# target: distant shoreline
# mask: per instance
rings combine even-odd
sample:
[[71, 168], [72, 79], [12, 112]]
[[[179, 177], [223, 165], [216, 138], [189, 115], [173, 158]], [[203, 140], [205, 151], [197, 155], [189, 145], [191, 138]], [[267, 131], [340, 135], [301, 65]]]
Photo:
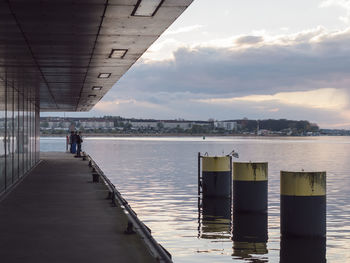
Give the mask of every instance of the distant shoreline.
[[[204, 135], [196, 134], [175, 134], [171, 133], [167, 134], [138, 134], [140, 133], [132, 134], [122, 134], [100, 133], [88, 133], [86, 134], [82, 133], [83, 137], [204, 137], [255, 137], [253, 138], [258, 137], [260, 138], [265, 137], [289, 137], [293, 138], [302, 137], [321, 137], [325, 136], [336, 137], [338, 136], [343, 137], [347, 135], [330, 135], [310, 136], [300, 136], [278, 135], [264, 135], [240, 134], [202, 134]], [[65, 137], [69, 134], [66, 135], [60, 134], [42, 134], [44, 135], [40, 135], [40, 137]]]
[[[209, 137], [228, 137], [232, 136], [247, 137], [289, 137], [287, 136], [272, 135], [260, 136], [255, 135], [239, 134], [175, 134], [171, 133], [167, 134], [138, 134], [140, 133], [132, 134], [122, 134], [100, 133], [82, 133], [83, 137], [204, 137], [202, 136]], [[68, 135], [56, 134], [42, 134], [44, 135], [40, 135], [40, 137], [64, 137]]]

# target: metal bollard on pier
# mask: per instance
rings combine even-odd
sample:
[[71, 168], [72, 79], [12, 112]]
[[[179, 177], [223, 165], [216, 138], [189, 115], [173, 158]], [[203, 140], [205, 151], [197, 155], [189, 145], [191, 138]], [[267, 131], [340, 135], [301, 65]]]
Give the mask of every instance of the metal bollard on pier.
[[94, 171], [93, 173], [92, 171], [92, 182], [95, 183], [99, 183], [100, 179], [100, 174], [98, 172]]
[[233, 162], [233, 211], [238, 212], [267, 213], [268, 200], [267, 196], [268, 184], [268, 162]]
[[326, 237], [326, 172], [296, 172], [280, 171], [281, 191], [281, 233], [282, 237]]

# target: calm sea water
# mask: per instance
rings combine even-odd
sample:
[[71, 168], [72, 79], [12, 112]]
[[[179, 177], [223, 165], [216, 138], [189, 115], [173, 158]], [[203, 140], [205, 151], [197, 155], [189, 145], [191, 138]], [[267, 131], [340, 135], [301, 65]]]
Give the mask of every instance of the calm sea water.
[[[143, 222], [151, 228], [153, 236], [171, 253], [175, 262], [279, 262], [280, 258], [280, 247], [279, 212], [280, 208], [279, 177], [280, 170], [305, 171], [327, 171], [327, 237], [326, 252], [327, 262], [350, 262], [350, 137], [254, 138], [227, 137], [207, 138], [179, 138], [84, 138], [83, 149], [93, 157], [131, 205]], [[219, 155], [230, 153], [233, 149], [239, 153], [239, 161], [269, 161], [269, 175], [268, 238], [267, 244], [255, 244], [245, 251], [239, 250], [231, 238], [231, 222], [230, 209], [222, 201], [208, 206], [213, 208], [199, 214], [197, 192], [197, 152]], [[65, 138], [41, 138], [41, 151], [65, 151]], [[322, 250], [322, 245], [315, 248], [312, 244], [304, 243], [302, 248], [317, 256]], [[299, 253], [287, 250], [282, 253]]]

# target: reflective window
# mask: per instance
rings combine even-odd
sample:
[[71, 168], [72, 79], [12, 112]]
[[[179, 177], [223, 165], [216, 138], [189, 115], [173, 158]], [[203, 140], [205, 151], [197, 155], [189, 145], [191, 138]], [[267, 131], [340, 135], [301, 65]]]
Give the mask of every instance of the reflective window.
[[14, 99], [13, 97], [14, 104], [13, 123], [14, 131], [13, 142], [14, 146], [13, 151], [13, 172], [14, 180], [17, 180], [19, 177], [19, 150], [18, 152], [19, 146], [18, 148], [19, 141], [18, 139], [19, 135], [18, 122], [19, 124], [18, 113], [19, 109], [18, 98], [19, 100], [18, 92], [16, 91], [14, 91]]
[[32, 161], [31, 166], [32, 166], [36, 163], [35, 154], [35, 107], [33, 103], [31, 105], [31, 130], [32, 136], [31, 145]]
[[10, 81], [6, 83], [1, 77], [0, 80], [0, 195], [27, 172], [39, 159], [39, 145], [36, 144], [39, 142], [39, 113], [33, 103], [36, 100], [28, 95], [32, 94], [26, 89], [23, 91], [18, 91], [16, 87], [13, 87], [13, 82]]
[[36, 162], [38, 162], [40, 157], [40, 115], [39, 110], [36, 110], [35, 113], [35, 124], [36, 122], [35, 129], [35, 137], [36, 142], [35, 146], [36, 156]]
[[23, 136], [24, 141], [23, 145], [24, 149], [24, 172], [27, 172], [28, 168], [28, 149], [29, 141], [28, 124], [28, 98], [26, 95], [26, 98], [24, 100], [24, 138]]
[[32, 165], [32, 124], [31, 113], [32, 109], [31, 96], [30, 90], [29, 89], [28, 100], [28, 134], [29, 138], [28, 143], [28, 170]]
[[0, 82], [0, 194], [5, 188], [5, 177], [6, 179], [5, 158], [5, 119], [6, 115], [5, 108], [5, 87], [4, 83], [1, 79]]
[[24, 98], [22, 94], [20, 92], [19, 97], [19, 110], [18, 114], [19, 122], [19, 139], [18, 137], [19, 143], [19, 149], [18, 147], [19, 153], [18, 151], [19, 157], [19, 176], [21, 177], [24, 173]]
[[14, 123], [13, 122], [13, 105], [14, 107], [13, 98], [13, 94], [14, 90], [13, 90], [12, 86], [7, 83], [6, 94], [7, 98], [6, 99], [6, 105], [7, 103], [6, 110], [6, 158], [6, 187], [10, 186], [13, 182], [13, 148], [14, 144], [13, 143], [13, 139], [14, 135], [13, 130]]

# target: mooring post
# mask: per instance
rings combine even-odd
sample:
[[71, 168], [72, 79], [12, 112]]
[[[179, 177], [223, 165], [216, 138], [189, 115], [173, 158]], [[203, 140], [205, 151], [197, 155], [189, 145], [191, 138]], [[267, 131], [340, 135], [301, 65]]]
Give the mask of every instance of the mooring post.
[[294, 172], [282, 171], [280, 172], [281, 209], [281, 235], [284, 237], [326, 237], [326, 172]]
[[268, 187], [268, 162], [233, 162], [233, 212], [254, 212], [267, 213], [268, 201], [268, 197], [267, 193]]
[[280, 245], [280, 263], [293, 263], [297, 262], [303, 263], [301, 262], [310, 263], [327, 263], [326, 254], [326, 237], [318, 238], [311, 238], [289, 237], [283, 237], [282, 235]]
[[233, 243], [234, 255], [238, 256], [254, 254], [267, 254], [267, 242], [268, 238], [267, 227], [267, 213], [247, 213], [233, 212], [233, 226], [232, 235]]
[[233, 174], [233, 163], [232, 161], [233, 159], [231, 155], [229, 156], [230, 158], [230, 169], [231, 173], [230, 188], [230, 192], [231, 204], [229, 205], [232, 205], [233, 191], [233, 180], [232, 182]]
[[201, 154], [202, 153], [198, 152], [198, 196], [200, 196], [201, 192], [201, 177], [200, 162], [201, 164], [200, 157], [201, 159]]
[[222, 237], [223, 238], [227, 237], [227, 235], [231, 233], [231, 199], [227, 198], [222, 198], [220, 197], [216, 198], [209, 197], [211, 198], [203, 198], [202, 203], [202, 219], [200, 227], [199, 237], [206, 239], [218, 238]]
[[231, 156], [212, 157], [206, 156], [202, 156], [202, 175], [201, 179], [202, 187], [202, 193], [203, 197], [223, 197], [227, 198], [231, 197], [231, 184], [232, 178], [231, 163], [230, 165], [231, 160]]

